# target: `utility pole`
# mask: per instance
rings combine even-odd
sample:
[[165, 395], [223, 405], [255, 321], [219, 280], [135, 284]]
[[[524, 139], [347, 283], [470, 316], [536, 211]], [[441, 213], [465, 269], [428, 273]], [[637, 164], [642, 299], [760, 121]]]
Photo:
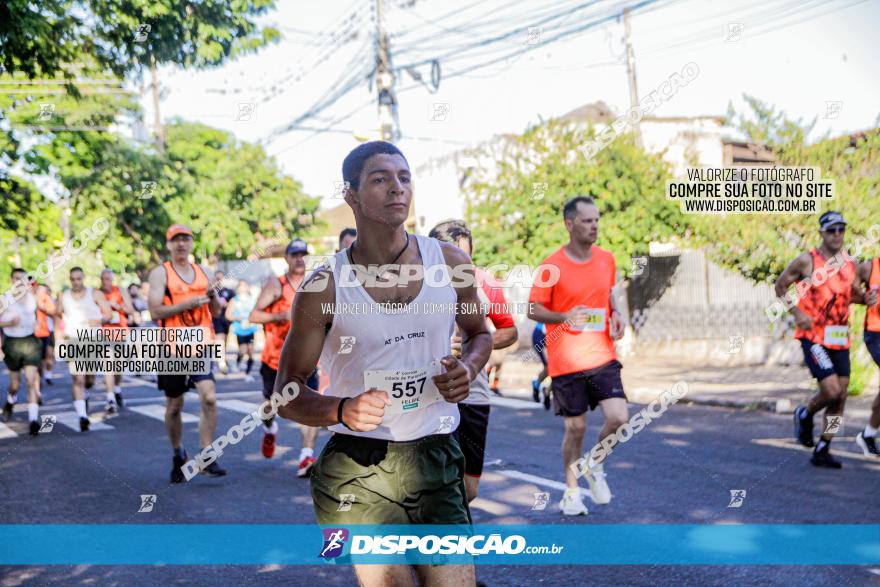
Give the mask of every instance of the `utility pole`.
[[381, 140], [394, 142], [398, 140], [400, 135], [397, 107], [397, 100], [393, 87], [395, 81], [391, 66], [391, 59], [387, 34], [384, 27], [384, 11], [383, 0], [376, 0], [377, 47], [376, 64], [376, 81]]
[[160, 94], [157, 69], [155, 58], [152, 54], [150, 57], [150, 67], [152, 83], [152, 96], [154, 115], [154, 131], [158, 148], [160, 152], [164, 151], [165, 143], [164, 130], [161, 123], [160, 106]]
[[[629, 8], [624, 8], [623, 15], [626, 49], [626, 55], [627, 71], [629, 80], [630, 102], [631, 108], [638, 109], [639, 102], [636, 78], [635, 63], [635, 58], [631, 40], [631, 33], [629, 16], [630, 12]], [[640, 128], [638, 120], [634, 124], [634, 129], [637, 141], [640, 146], [642, 142]]]

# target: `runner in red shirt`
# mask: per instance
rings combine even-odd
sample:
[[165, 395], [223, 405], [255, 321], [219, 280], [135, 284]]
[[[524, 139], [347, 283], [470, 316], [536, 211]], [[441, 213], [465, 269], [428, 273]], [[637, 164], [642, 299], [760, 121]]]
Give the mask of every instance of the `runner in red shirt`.
[[[109, 268], [102, 271], [101, 276], [101, 286], [100, 290], [104, 295], [112, 311], [110, 319], [103, 322], [102, 328], [128, 328], [127, 315], [135, 313], [127, 290], [121, 289], [114, 284], [114, 272]], [[106, 408], [107, 414], [112, 414], [125, 405], [121, 391], [121, 374], [105, 373], [106, 398], [107, 402]]]
[[[482, 370], [471, 384], [470, 396], [458, 403], [461, 420], [456, 434], [465, 457], [465, 484], [469, 503], [477, 497], [480, 478], [483, 470], [489, 417], [491, 395], [487, 370]], [[512, 316], [508, 310], [501, 284], [479, 268], [475, 268], [475, 278], [480, 288], [478, 292], [481, 302], [486, 308], [487, 322], [492, 325], [493, 349], [508, 348], [517, 341], [518, 333]], [[430, 231], [429, 237], [454, 244], [472, 257], [472, 234], [463, 220], [450, 220], [439, 224]], [[460, 355], [462, 351], [460, 334], [457, 330], [452, 340], [453, 352]]]
[[[612, 434], [628, 420], [627, 398], [624, 392], [620, 373], [622, 366], [617, 360], [613, 342], [623, 336], [624, 322], [614, 306], [612, 291], [616, 278], [616, 266], [613, 254], [594, 245], [598, 237], [599, 212], [591, 198], [579, 196], [566, 203], [563, 210], [564, 222], [570, 236], [569, 242], [547, 258], [541, 265], [552, 269], [539, 271], [530, 295], [529, 318], [546, 324], [547, 357], [556, 415], [564, 416], [565, 430], [562, 449], [567, 489], [559, 507], [565, 515], [587, 514], [587, 510], [581, 500], [576, 475], [571, 465], [581, 458], [586, 427], [586, 412], [601, 405], [605, 423], [599, 434], [599, 441]], [[593, 462], [591, 457], [586, 473], [593, 501], [599, 504], [609, 503], [611, 497], [602, 464]], [[552, 285], [543, 285], [541, 280], [558, 271], [558, 280]]]
[[[270, 276], [261, 290], [254, 309], [247, 320], [255, 324], [264, 324], [265, 342], [261, 357], [260, 373], [262, 378], [264, 398], [268, 400], [271, 396], [274, 388], [283, 344], [291, 327], [290, 312], [296, 292], [303, 280], [306, 267], [305, 258], [308, 252], [307, 244], [302, 239], [295, 239], [286, 247], [285, 258], [289, 269], [282, 277]], [[314, 451], [318, 428], [300, 425], [303, 444], [299, 458], [298, 477], [306, 477], [316, 461]], [[276, 435], [279, 427], [274, 417], [264, 421], [265, 430], [261, 450], [264, 457], [270, 458], [274, 455]], [[319, 383], [316, 369], [306, 383], [311, 389], [318, 389]]]

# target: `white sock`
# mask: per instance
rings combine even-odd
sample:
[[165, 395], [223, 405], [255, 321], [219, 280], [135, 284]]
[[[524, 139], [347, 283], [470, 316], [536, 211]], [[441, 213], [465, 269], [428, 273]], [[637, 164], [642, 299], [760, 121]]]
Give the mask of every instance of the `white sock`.
[[876, 437], [880, 428], [874, 428], [869, 425], [871, 424], [867, 424], [864, 430], [863, 435], [866, 437]]
[[112, 390], [106, 393], [106, 398], [108, 403], [115, 403], [115, 397]]
[[305, 458], [313, 456], [313, 450], [314, 449], [305, 447], [301, 449], [299, 460], [303, 460]]
[[85, 400], [75, 400], [73, 402], [75, 410], [79, 417], [87, 418], [88, 416], [86, 410], [85, 404]]
[[567, 497], [573, 495], [579, 495], [580, 487], [575, 487], [577, 488], [566, 488], [564, 495], [564, 497]]
[[16, 395], [14, 395], [10, 393], [8, 393], [7, 396], [7, 402], [11, 404], [17, 403], [16, 402]]
[[114, 389], [114, 393], [122, 395], [121, 394], [121, 387], [119, 386], [115, 386]]
[[39, 405], [36, 403], [28, 403], [28, 411], [29, 421], [39, 421]]
[[264, 428], [266, 428], [266, 433], [273, 434], [277, 434], [279, 427], [276, 421], [273, 420], [271, 426], [265, 426], [265, 422], [264, 424]]

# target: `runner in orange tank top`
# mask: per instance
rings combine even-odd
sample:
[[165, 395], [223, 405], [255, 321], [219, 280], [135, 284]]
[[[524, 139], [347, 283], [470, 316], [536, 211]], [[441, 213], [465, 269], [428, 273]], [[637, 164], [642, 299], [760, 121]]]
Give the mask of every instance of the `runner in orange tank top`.
[[[290, 313], [296, 291], [304, 278], [306, 265], [305, 260], [308, 249], [304, 241], [296, 239], [286, 247], [285, 257], [288, 267], [287, 273], [279, 278], [274, 276], [269, 277], [259, 295], [255, 308], [249, 317], [249, 321], [258, 324], [263, 324], [265, 335], [265, 344], [262, 352], [260, 373], [262, 377], [264, 397], [268, 400], [272, 394], [275, 384], [282, 348], [291, 326]], [[306, 477], [315, 462], [314, 451], [318, 428], [301, 425], [302, 447], [299, 459], [298, 477]], [[269, 458], [273, 457], [278, 426], [273, 417], [264, 421], [265, 430], [261, 449], [264, 457]], [[319, 384], [316, 369], [306, 383], [310, 388], [318, 389]]]
[[794, 413], [795, 436], [797, 441], [808, 447], [814, 446], [813, 433], [813, 415], [825, 408], [825, 425], [811, 457], [811, 463], [818, 467], [841, 468], [841, 463], [832, 457], [829, 450], [831, 439], [840, 426], [846, 402], [850, 371], [849, 305], [853, 303], [876, 303], [876, 292], [866, 296], [857, 278], [855, 264], [843, 247], [846, 222], [840, 213], [829, 211], [820, 215], [819, 228], [822, 244], [817, 248], [799, 255], [783, 272], [775, 283], [775, 294], [783, 301], [790, 287], [794, 284], [799, 300], [797, 306], [789, 309], [796, 322], [795, 338], [800, 341], [807, 366], [819, 383], [819, 391], [806, 406], [798, 406]]
[[[57, 311], [57, 306], [48, 285], [42, 284], [34, 284], [34, 293], [37, 305], [37, 322], [34, 335], [41, 341], [42, 360], [39, 372], [40, 378], [49, 385], [53, 385], [54, 349], [55, 345], [54, 334], [54, 318]], [[41, 403], [41, 395], [38, 391], [38, 397]]]
[[[128, 328], [127, 315], [135, 312], [127, 291], [119, 289], [114, 283], [114, 272], [109, 268], [102, 271], [101, 276], [101, 290], [108, 302], [112, 311], [110, 319], [103, 322], [102, 327], [107, 328]], [[105, 379], [107, 403], [106, 411], [110, 415], [125, 406], [121, 390], [121, 374], [105, 373]]]
[[[210, 286], [213, 281], [213, 273], [189, 261], [194, 248], [193, 233], [186, 225], [174, 224], [166, 231], [166, 246], [172, 260], [152, 269], [149, 276], [150, 289], [148, 303], [151, 316], [164, 328], [202, 327], [205, 331], [207, 341], [212, 339], [212, 317], [220, 314], [220, 305], [215, 292]], [[216, 391], [213, 374], [179, 375], [158, 375], [158, 387], [166, 394], [166, 427], [174, 453], [171, 483], [182, 483], [185, 478], [182, 467], [187, 462], [187, 456], [182, 444], [183, 427], [181, 414], [184, 403], [183, 396], [186, 391], [194, 387], [199, 394], [201, 405], [201, 415], [199, 427], [200, 449], [209, 446], [214, 439], [217, 420]], [[200, 472], [212, 477], [222, 476], [227, 473], [214, 460]]]
[[[856, 442], [866, 456], [880, 457], [880, 449], [877, 445], [877, 437], [880, 430], [880, 392], [873, 401], [870, 419], [864, 430], [857, 435]], [[880, 365], [880, 306], [876, 302], [867, 306], [864, 328], [864, 341], [875, 363]], [[868, 292], [867, 296], [872, 296], [866, 301], [870, 302], [880, 289], [880, 257], [860, 263], [858, 270], [858, 278]]]

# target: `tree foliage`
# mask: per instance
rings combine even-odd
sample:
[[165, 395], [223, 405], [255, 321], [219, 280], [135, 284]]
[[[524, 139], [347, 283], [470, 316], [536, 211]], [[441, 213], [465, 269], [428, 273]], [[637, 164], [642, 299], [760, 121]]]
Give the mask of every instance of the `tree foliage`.
[[615, 256], [620, 270], [629, 273], [632, 267], [631, 256], [647, 254], [650, 241], [668, 241], [688, 236], [688, 219], [665, 196], [665, 184], [670, 175], [669, 167], [659, 155], [648, 153], [636, 145], [632, 135], [620, 136], [588, 161], [577, 149], [596, 137], [594, 130], [586, 126], [551, 121], [530, 129], [521, 136], [509, 137], [476, 153], [478, 159], [494, 161], [495, 168], [484, 170], [466, 187], [469, 204], [468, 215], [473, 227], [475, 242], [475, 259], [478, 264], [489, 264], [498, 262], [536, 264], [569, 240], [562, 218], [563, 204], [571, 198], [580, 195], [593, 196], [602, 214], [598, 245], [611, 251]]

